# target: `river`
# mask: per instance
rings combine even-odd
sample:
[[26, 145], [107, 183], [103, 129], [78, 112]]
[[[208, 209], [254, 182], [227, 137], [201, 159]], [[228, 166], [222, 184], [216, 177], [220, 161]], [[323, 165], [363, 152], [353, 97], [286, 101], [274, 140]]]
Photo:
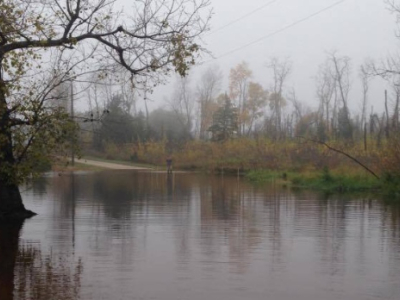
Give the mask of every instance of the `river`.
[[161, 172], [126, 170], [110, 170], [99, 172], [51, 173], [22, 188], [25, 206], [39, 215], [9, 229], [0, 224], [0, 240], [3, 244], [0, 263], [0, 290], [4, 300], [35, 299], [79, 299], [212, 300], [292, 300], [339, 300], [400, 299], [400, 205], [390, 204], [365, 196], [331, 195], [307, 191], [295, 191], [272, 184], [255, 185], [235, 176], [219, 176], [179, 172], [169, 175]]

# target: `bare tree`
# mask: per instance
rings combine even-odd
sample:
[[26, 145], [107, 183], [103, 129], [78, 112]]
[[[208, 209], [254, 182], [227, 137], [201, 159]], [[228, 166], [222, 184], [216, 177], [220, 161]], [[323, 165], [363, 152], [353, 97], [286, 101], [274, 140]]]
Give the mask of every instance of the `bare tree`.
[[[350, 58], [346, 56], [338, 56], [336, 52], [332, 52], [328, 54], [328, 63], [330, 64], [332, 72], [332, 76], [335, 83], [334, 98], [333, 118], [332, 127], [343, 137], [351, 141], [353, 137], [353, 130], [350, 117], [350, 112], [348, 106], [348, 96], [350, 91], [351, 85], [350, 81], [351, 63]], [[342, 104], [340, 108], [339, 104], [340, 101]]]
[[340, 98], [342, 102], [344, 108], [348, 111], [348, 97], [350, 89], [350, 58], [346, 56], [338, 57], [336, 53], [334, 52], [328, 55], [333, 65], [334, 69], [334, 76], [339, 93]]
[[267, 67], [272, 70], [273, 80], [270, 96], [270, 106], [272, 110], [275, 125], [275, 129], [277, 133], [276, 139], [280, 139], [282, 131], [282, 110], [285, 105], [285, 101], [283, 97], [283, 91], [284, 85], [288, 77], [292, 71], [292, 63], [289, 59], [282, 60], [282, 61], [275, 57], [272, 57], [267, 65]]
[[399, 128], [399, 119], [400, 101], [400, 83], [396, 83], [393, 85], [395, 100], [393, 107], [392, 126], [392, 127], [394, 130], [398, 130]]
[[336, 82], [328, 60], [324, 64], [319, 67], [319, 69], [316, 80], [317, 82], [317, 96], [319, 100], [319, 114], [321, 119], [325, 121], [327, 128], [328, 132], [332, 131], [331, 130], [331, 106], [332, 106], [331, 102], [334, 97], [336, 88]]
[[197, 95], [199, 107], [199, 135], [200, 139], [206, 138], [206, 133], [208, 129], [212, 123], [212, 116], [215, 109], [216, 109], [215, 100], [221, 88], [222, 74], [221, 70], [216, 66], [212, 66], [207, 69], [202, 75], [197, 86]]
[[177, 117], [181, 123], [188, 136], [190, 134], [192, 127], [192, 115], [194, 107], [194, 96], [192, 91], [190, 87], [190, 77], [186, 76], [187, 77], [177, 77], [175, 85], [175, 89], [171, 99], [169, 103], [172, 109], [176, 114]]
[[363, 65], [360, 69], [360, 73], [359, 75], [361, 80], [362, 86], [363, 96], [361, 104], [361, 130], [363, 130], [366, 125], [367, 120], [367, 116], [368, 94], [369, 89], [370, 77], [364, 66]]
[[[378, 63], [370, 59], [364, 66], [365, 72], [370, 75], [375, 76], [379, 76], [385, 79], [388, 79], [392, 77], [400, 74], [400, 53], [397, 53], [386, 56], [386, 58], [382, 59]], [[398, 25], [400, 22], [400, 2], [397, 0], [384, 0], [387, 6], [388, 10], [392, 12], [396, 16], [397, 20], [396, 20]], [[400, 38], [400, 28], [397, 29], [396, 36], [398, 38]]]
[[289, 135], [291, 136], [294, 131], [294, 124], [296, 124], [302, 120], [305, 110], [303, 103], [297, 98], [297, 95], [294, 88], [291, 88], [288, 93], [288, 97], [287, 95], [288, 100], [292, 103], [294, 111], [293, 112], [291, 117], [290, 118], [290, 131]]

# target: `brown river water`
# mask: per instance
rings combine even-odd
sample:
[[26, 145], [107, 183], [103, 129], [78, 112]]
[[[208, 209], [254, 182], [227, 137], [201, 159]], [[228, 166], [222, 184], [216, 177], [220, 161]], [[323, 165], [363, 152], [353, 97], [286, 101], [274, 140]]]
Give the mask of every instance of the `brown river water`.
[[254, 185], [242, 178], [184, 173], [167, 174], [147, 171], [115, 171], [49, 174], [29, 185], [22, 187], [25, 205], [39, 215], [20, 224], [0, 224], [0, 300], [34, 299], [59, 300], [91, 299], [200, 300], [266, 300], [339, 300], [400, 299], [400, 206], [365, 196], [329, 195], [306, 191], [295, 191], [270, 184]]

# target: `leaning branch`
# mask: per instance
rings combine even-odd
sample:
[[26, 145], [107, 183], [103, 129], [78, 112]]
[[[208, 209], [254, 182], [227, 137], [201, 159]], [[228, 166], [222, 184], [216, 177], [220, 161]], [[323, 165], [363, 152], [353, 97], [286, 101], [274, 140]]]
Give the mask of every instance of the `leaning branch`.
[[297, 137], [305, 140], [313, 142], [319, 144], [323, 145], [328, 148], [328, 149], [341, 154], [347, 157], [355, 162], [363, 168], [368, 172], [374, 176], [375, 178], [380, 179], [380, 177], [378, 176], [370, 169], [358, 160], [352, 156], [347, 153], [344, 152], [329, 145], [324, 142], [307, 138], [300, 136]]
[[89, 39], [95, 39], [105, 44], [110, 47], [117, 48], [117, 46], [105, 41], [103, 38], [105, 37], [114, 35], [119, 32], [124, 32], [122, 26], [118, 26], [115, 30], [109, 32], [96, 34], [92, 33], [86, 33], [75, 37], [71, 37], [67, 38], [62, 37], [58, 39], [42, 40], [34, 40], [20, 41], [8, 44], [0, 47], [0, 53], [4, 54], [8, 52], [20, 49], [35, 48], [49, 48], [61, 46], [72, 45], [81, 41]]

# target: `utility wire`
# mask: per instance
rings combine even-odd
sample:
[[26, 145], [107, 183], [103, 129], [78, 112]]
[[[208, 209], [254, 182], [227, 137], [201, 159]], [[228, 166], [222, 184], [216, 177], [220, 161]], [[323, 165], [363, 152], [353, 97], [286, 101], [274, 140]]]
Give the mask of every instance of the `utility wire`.
[[267, 3], [242, 16], [220, 27], [210, 32], [208, 35], [212, 35], [217, 32], [238, 22], [252, 15], [260, 10], [269, 6], [278, 1], [280, 0], [274, 0]]
[[271, 37], [287, 30], [293, 27], [314, 17], [337, 6], [342, 3], [346, 1], [347, 0], [341, 0], [312, 14], [306, 17], [296, 21], [280, 29], [262, 37], [249, 43], [234, 49], [219, 56], [208, 61], [204, 62], [204, 64], [224, 57], [234, 53], [248, 47], [257, 43], [263, 40]]

